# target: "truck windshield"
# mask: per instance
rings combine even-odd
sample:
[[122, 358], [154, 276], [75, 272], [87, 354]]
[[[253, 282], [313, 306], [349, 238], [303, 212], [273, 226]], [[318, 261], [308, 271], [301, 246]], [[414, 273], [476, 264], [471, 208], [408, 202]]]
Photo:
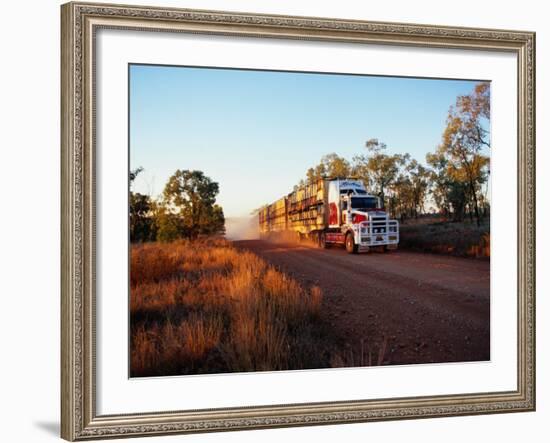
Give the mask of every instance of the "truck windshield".
[[353, 197], [351, 200], [351, 206], [353, 209], [364, 210], [373, 209], [377, 208], [377, 198], [373, 197]]

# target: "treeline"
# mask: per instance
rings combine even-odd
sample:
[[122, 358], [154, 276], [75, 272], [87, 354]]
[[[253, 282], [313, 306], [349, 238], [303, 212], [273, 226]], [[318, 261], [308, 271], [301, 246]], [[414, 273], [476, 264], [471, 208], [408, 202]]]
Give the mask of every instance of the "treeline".
[[[160, 197], [155, 199], [148, 195], [130, 191], [130, 241], [135, 242], [158, 241], [167, 242], [182, 238], [189, 238], [193, 239], [203, 235], [223, 234], [225, 229], [225, 220], [222, 208], [216, 204], [216, 196], [219, 192], [219, 185], [200, 171], [194, 170], [177, 170], [168, 180]], [[130, 172], [130, 188], [138, 175], [142, 172], [144, 168], [140, 167]]]
[[441, 143], [434, 152], [427, 154], [425, 166], [408, 154], [387, 154], [387, 145], [377, 139], [370, 139], [365, 143], [366, 152], [348, 160], [334, 153], [324, 156], [318, 165], [309, 169], [305, 178], [299, 185], [321, 178], [338, 177], [355, 177], [362, 180], [369, 191], [381, 198], [393, 217], [404, 219], [418, 216], [426, 211], [426, 206], [429, 198], [440, 213], [455, 221], [461, 221], [468, 217], [479, 224], [484, 217], [488, 215], [490, 206], [484, 191], [484, 185], [489, 181], [489, 157], [483, 152], [490, 147], [489, 132], [486, 128], [490, 117], [490, 97], [489, 84], [485, 82], [476, 85], [471, 94], [457, 97], [456, 103], [450, 107]]

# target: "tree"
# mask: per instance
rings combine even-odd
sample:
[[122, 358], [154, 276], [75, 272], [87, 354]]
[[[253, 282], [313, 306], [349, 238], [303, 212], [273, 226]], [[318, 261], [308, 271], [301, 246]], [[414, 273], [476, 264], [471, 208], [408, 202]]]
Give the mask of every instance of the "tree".
[[391, 187], [391, 192], [388, 198], [388, 207], [391, 208], [391, 216], [400, 218], [403, 222], [408, 217], [415, 215], [414, 207], [413, 203], [414, 199], [414, 188], [409, 175], [404, 172], [399, 174], [399, 175]]
[[373, 138], [368, 140], [365, 144], [367, 151], [367, 155], [358, 155], [353, 158], [353, 174], [363, 180], [366, 187], [376, 194], [386, 203], [386, 194], [388, 190], [396, 181], [399, 175], [401, 168], [411, 156], [408, 154], [399, 154], [389, 155], [384, 152], [387, 148], [386, 144], [381, 142], [377, 139]]
[[[129, 196], [130, 212], [130, 240], [133, 242], [141, 242], [154, 240], [156, 235], [155, 216], [154, 218], [155, 203], [150, 196], [134, 192], [131, 191]], [[134, 170], [130, 171], [129, 177], [131, 186], [138, 175], [143, 171], [143, 167], [139, 167]]]
[[201, 234], [212, 235], [221, 234], [225, 234], [225, 220], [222, 207], [216, 204], [215, 204], [210, 208], [208, 208], [205, 212], [202, 217], [201, 224], [203, 227]]
[[350, 176], [351, 172], [351, 166], [348, 160], [334, 153], [330, 153], [322, 157], [319, 164], [315, 167], [309, 168], [306, 174], [306, 181], [310, 183], [322, 178], [345, 178]]
[[446, 160], [446, 172], [450, 180], [462, 186], [455, 186], [455, 191], [464, 188], [465, 195], [464, 199], [473, 210], [478, 227], [481, 219], [479, 207], [479, 194], [482, 186], [488, 179], [489, 158], [483, 152], [484, 147], [489, 149], [488, 132], [485, 128], [485, 121], [490, 117], [489, 83], [479, 83], [474, 89], [473, 93], [458, 97], [455, 105], [450, 108], [445, 129], [442, 137], [442, 141], [436, 153]]
[[161, 207], [157, 215], [157, 221], [158, 229], [156, 239], [162, 242], [170, 242], [180, 238], [185, 237], [184, 227], [183, 226], [181, 217], [168, 211], [165, 207]]
[[424, 166], [413, 159], [407, 164], [406, 168], [411, 185], [410, 206], [412, 210], [411, 216], [418, 217], [418, 214], [424, 211], [424, 205], [429, 185], [429, 172]]
[[444, 156], [437, 152], [435, 153], [428, 153], [426, 156], [426, 161], [430, 168], [428, 171], [431, 183], [431, 194], [435, 204], [446, 217], [451, 213], [451, 206], [449, 196], [449, 184], [450, 180], [447, 175], [447, 162]]
[[398, 171], [395, 178], [390, 181], [387, 187], [387, 202], [392, 216], [401, 218], [403, 220], [408, 217], [413, 217], [417, 218], [419, 214], [423, 212], [426, 199], [428, 193], [430, 176], [428, 169], [414, 159], [410, 160], [410, 154], [404, 154], [395, 160]]
[[163, 193], [163, 216], [165, 223], [166, 236], [172, 238], [174, 230], [178, 232], [178, 236], [195, 238], [199, 235], [206, 235], [223, 233], [225, 221], [222, 208], [214, 203], [219, 190], [219, 185], [206, 176], [201, 171], [177, 170], [169, 179], [165, 186]]
[[132, 185], [134, 181], [137, 177], [144, 169], [144, 168], [140, 166], [134, 170], [131, 170], [129, 174], [130, 185], [131, 183]]

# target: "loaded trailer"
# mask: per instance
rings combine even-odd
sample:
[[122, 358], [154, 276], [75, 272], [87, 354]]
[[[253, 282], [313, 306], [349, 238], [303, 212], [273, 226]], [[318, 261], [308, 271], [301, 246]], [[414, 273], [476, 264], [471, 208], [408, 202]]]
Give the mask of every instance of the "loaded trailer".
[[261, 208], [258, 213], [260, 238], [264, 239], [285, 238], [291, 236], [297, 239], [310, 239], [323, 248], [337, 244], [344, 245], [349, 253], [365, 252], [374, 247], [380, 247], [388, 250], [397, 249], [399, 241], [399, 225], [397, 220], [390, 220], [378, 197], [368, 194], [362, 182], [355, 179], [320, 179], [300, 187], [278, 200]]

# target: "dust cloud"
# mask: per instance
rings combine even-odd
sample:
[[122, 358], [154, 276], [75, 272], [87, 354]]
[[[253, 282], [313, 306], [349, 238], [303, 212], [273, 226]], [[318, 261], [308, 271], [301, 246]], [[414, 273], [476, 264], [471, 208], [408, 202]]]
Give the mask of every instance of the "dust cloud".
[[225, 219], [226, 238], [230, 240], [252, 240], [259, 239], [258, 215], [252, 215], [254, 216], [233, 217], [229, 217]]

